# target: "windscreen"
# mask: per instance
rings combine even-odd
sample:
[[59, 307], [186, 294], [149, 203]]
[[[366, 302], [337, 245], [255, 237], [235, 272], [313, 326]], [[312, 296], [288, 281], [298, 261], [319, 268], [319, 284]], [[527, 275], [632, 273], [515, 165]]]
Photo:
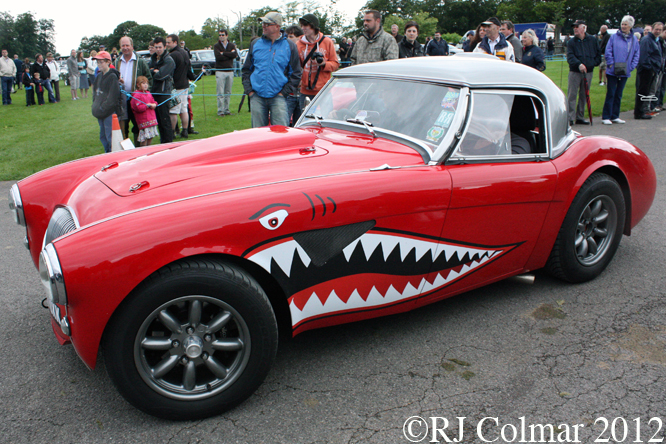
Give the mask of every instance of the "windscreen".
[[433, 151], [442, 140], [449, 129], [457, 109], [461, 89], [422, 82], [358, 77], [360, 78], [336, 78], [315, 99], [304, 114], [323, 119], [329, 119], [348, 122], [348, 119], [367, 122], [374, 128], [380, 128], [402, 134], [426, 143]]

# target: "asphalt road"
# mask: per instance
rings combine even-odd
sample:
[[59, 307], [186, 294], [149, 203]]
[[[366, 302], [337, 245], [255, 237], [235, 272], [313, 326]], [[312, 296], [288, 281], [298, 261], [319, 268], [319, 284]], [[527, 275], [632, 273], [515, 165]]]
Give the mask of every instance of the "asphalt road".
[[[626, 428], [626, 442], [635, 442], [638, 425], [643, 443], [666, 435], [666, 285], [663, 262], [666, 250], [664, 193], [666, 113], [652, 121], [633, 121], [626, 112], [627, 125], [574, 127], [585, 134], [611, 134], [630, 140], [650, 156], [657, 170], [659, 187], [653, 208], [629, 237], [624, 237], [613, 262], [597, 280], [581, 285], [568, 285], [539, 272], [533, 285], [507, 280], [407, 314], [308, 332], [281, 344], [274, 368], [254, 396], [231, 412], [198, 422], [170, 422], [152, 418], [131, 407], [115, 390], [101, 364], [94, 372], [87, 369], [71, 346], [60, 347], [53, 336], [48, 312], [39, 305], [44, 295], [38, 276], [22, 244], [24, 229], [14, 224], [6, 204], [11, 182], [0, 182], [0, 351], [0, 441], [7, 443], [187, 443], [194, 442], [217, 443], [408, 443], [402, 429], [408, 417], [422, 416], [429, 432], [422, 442], [431, 442], [433, 421], [441, 428], [445, 417], [450, 423], [446, 436], [458, 437], [458, 417], [463, 417], [463, 443], [496, 439], [504, 429], [504, 441], [527, 442], [535, 425], [553, 424], [562, 439], [591, 443], [596, 437], [620, 440]], [[418, 417], [410, 423], [414, 436], [426, 430]], [[521, 438], [521, 416], [528, 434]], [[513, 426], [519, 435], [511, 440]]]

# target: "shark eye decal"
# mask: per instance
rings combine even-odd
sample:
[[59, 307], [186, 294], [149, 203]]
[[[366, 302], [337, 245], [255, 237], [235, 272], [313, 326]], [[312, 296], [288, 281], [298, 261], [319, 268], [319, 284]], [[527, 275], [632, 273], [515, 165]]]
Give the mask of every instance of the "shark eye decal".
[[283, 209], [276, 211], [269, 214], [260, 218], [259, 221], [265, 228], [270, 230], [274, 230], [280, 227], [288, 215], [287, 211]]

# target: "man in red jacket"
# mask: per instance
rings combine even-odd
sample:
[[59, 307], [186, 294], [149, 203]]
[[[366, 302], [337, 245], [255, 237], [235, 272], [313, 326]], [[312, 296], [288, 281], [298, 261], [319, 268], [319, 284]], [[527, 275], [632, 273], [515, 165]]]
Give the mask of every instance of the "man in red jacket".
[[301, 86], [300, 103], [301, 109], [305, 109], [305, 101], [306, 97], [313, 98], [327, 82], [331, 78], [331, 74], [339, 68], [339, 64], [334, 44], [330, 38], [324, 36], [319, 29], [319, 19], [314, 15], [309, 13], [298, 19], [304, 34], [297, 42], [297, 47], [303, 70], [301, 81]]

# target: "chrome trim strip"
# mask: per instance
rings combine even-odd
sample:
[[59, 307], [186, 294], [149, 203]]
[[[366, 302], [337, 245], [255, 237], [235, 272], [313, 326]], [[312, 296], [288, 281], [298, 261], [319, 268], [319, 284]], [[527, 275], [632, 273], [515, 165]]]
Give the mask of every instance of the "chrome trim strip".
[[454, 118], [444, 138], [433, 154], [430, 164], [438, 164], [442, 162], [451, 148], [459, 141], [462, 136], [462, 132], [461, 128], [469, 112], [468, 108], [470, 96], [470, 90], [467, 86], [460, 89], [460, 94]]

